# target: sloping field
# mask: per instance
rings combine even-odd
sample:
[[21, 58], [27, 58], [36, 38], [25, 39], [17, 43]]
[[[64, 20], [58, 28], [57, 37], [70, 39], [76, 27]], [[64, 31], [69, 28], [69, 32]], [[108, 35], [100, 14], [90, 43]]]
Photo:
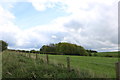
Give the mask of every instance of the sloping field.
[[39, 79], [37, 80], [42, 80], [39, 78], [56, 78], [54, 79], [59, 78], [82, 78], [89, 77], [90, 74], [84, 75], [88, 72], [79, 72], [75, 70], [74, 69], [69, 72], [67, 68], [64, 66], [62, 66], [55, 64], [56, 65], [52, 64], [47, 64], [43, 59], [42, 61], [39, 57], [39, 59], [35, 59], [35, 56], [33, 55], [32, 54], [30, 58], [28, 55], [27, 57], [25, 53], [14, 52], [6, 51], [4, 53], [3, 51], [2, 60], [2, 78], [5, 78], [3, 79], [8, 78], [32, 78], [33, 80], [37, 78]]
[[[3, 70], [2, 68], [3, 74], [2, 72], [3, 78], [18, 78], [31, 77], [37, 78], [35, 77], [50, 78], [52, 77], [57, 78], [66, 78], [70, 77], [72, 78], [76, 77], [83, 78], [115, 78], [115, 63], [118, 62], [118, 58], [100, 57], [81, 56], [77, 56], [61, 55], [48, 55], [49, 60], [50, 64], [49, 65], [45, 63], [46, 59], [46, 54], [38, 54], [38, 59], [36, 62], [35, 56], [36, 54], [31, 53], [31, 57], [30, 59], [29, 56], [30, 53], [26, 53], [12, 52], [6, 51], [3, 53], [2, 64]], [[70, 62], [71, 68], [73, 72], [68, 72], [66, 68], [66, 57], [68, 57], [70, 58]]]
[[[92, 78], [93, 77], [102, 78], [114, 78], [116, 77], [115, 68], [115, 63], [118, 62], [118, 58], [115, 58], [111, 57], [113, 58], [107, 57], [96, 57], [82, 56], [75, 56], [61, 55], [49, 55], [49, 58], [51, 62], [57, 63], [61, 63], [65, 65], [66, 65], [66, 57], [70, 57], [70, 59], [71, 67], [75, 68], [79, 70], [86, 70], [91, 73]], [[47, 57], [43, 54], [40, 54], [39, 57], [45, 57], [43, 58]]]
[[120, 52], [101, 52], [97, 53], [97, 56], [104, 57], [118, 57], [119, 56], [120, 58]]

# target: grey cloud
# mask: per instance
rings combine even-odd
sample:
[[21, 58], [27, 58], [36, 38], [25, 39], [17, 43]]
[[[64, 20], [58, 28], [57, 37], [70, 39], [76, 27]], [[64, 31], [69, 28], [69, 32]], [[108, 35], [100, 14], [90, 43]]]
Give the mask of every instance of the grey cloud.
[[[111, 12], [111, 7], [107, 6], [103, 6], [107, 8], [104, 9], [101, 9], [99, 12], [100, 16], [96, 16], [96, 19], [95, 20], [91, 20], [89, 19], [87, 24], [84, 23], [87, 23], [83, 20], [74, 22], [75, 21], [71, 20], [66, 24], [64, 24], [64, 25], [68, 31], [68, 34], [70, 35], [64, 36], [67, 38], [66, 41], [76, 43], [80, 45], [82, 45], [86, 48], [89, 49], [102, 50], [102, 48], [106, 48], [107, 51], [107, 49], [110, 50], [114, 49], [117, 50], [118, 38], [118, 28], [116, 24], [117, 24], [117, 15], [116, 17], [117, 13], [116, 10], [117, 10], [116, 8], [112, 8], [114, 12]], [[76, 30], [73, 32], [68, 30], [71, 29], [73, 28]], [[108, 45], [106, 42], [106, 41], [110, 42]], [[81, 29], [81, 30], [79, 33], [78, 30]], [[76, 23], [77, 25], [77, 26], [75, 25]], [[83, 27], [84, 25], [84, 29]]]

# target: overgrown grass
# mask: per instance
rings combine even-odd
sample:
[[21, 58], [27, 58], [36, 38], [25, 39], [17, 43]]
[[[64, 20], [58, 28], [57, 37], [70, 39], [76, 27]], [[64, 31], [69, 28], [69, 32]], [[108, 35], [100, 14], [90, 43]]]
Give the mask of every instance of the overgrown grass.
[[5, 78], [82, 78], [89, 77], [92, 75], [89, 72], [85, 71], [78, 71], [74, 69], [72, 69], [69, 73], [68, 71], [64, 65], [62, 66], [59, 64], [48, 64], [43, 60], [39, 58], [38, 60], [31, 58], [25, 56], [25, 53], [21, 53], [23, 54], [7, 51], [5, 51], [4, 53], [3, 51], [2, 62], [3, 60], [2, 64], [3, 70], [2, 68], [3, 73], [2, 71], [2, 77]]
[[[25, 53], [21, 53], [15, 52], [5, 51], [4, 53], [3, 51], [2, 66], [2, 77], [5, 78], [115, 78], [115, 63], [119, 61], [118, 60], [117, 58], [99, 57], [80, 56], [76, 56], [62, 55], [49, 55], [50, 64], [48, 64], [44, 61], [46, 61], [46, 55], [42, 54], [38, 54], [38, 60], [34, 59], [35, 58], [35, 54], [31, 54], [32, 59], [28, 57], [29, 56], [28, 54], [30, 53], [26, 53], [27, 55], [27, 57], [26, 57]], [[66, 69], [66, 57], [70, 57], [71, 65], [71, 72], [67, 72], [69, 71]]]

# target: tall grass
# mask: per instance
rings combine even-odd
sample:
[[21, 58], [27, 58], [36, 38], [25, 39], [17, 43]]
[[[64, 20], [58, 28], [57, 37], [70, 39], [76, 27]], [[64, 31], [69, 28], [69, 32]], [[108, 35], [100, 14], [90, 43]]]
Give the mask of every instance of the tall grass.
[[[42, 54], [38, 54], [38, 58], [40, 58], [36, 60], [35, 58], [35, 54], [32, 54], [31, 52], [31, 58], [29, 58], [29, 53], [21, 53], [8, 51], [4, 51], [6, 52], [3, 52], [2, 65], [3, 69], [2, 70], [2, 74], [3, 78], [115, 78], [115, 64], [118, 60], [117, 58], [113, 58], [99, 57], [79, 56], [75, 56], [63, 55], [49, 55], [49, 58], [50, 62], [48, 65], [46, 62], [46, 55]], [[71, 65], [71, 72], [68, 72], [67, 68], [66, 67], [66, 57], [70, 57]]]
[[[80, 78], [91, 77], [91, 74], [89, 72], [83, 71], [78, 71], [74, 69], [72, 69], [69, 73], [68, 71], [64, 65], [62, 66], [59, 64], [56, 65], [56, 64], [49, 63], [51, 64], [44, 63], [46, 62], [44, 60], [39, 58], [38, 60], [37, 60], [33, 58], [26, 57], [25, 53], [17, 53], [8, 51], [4, 51], [6, 52], [3, 52], [2, 65], [3, 69], [2, 70], [2, 77], [5, 78]], [[32, 54], [31, 56], [33, 56]]]

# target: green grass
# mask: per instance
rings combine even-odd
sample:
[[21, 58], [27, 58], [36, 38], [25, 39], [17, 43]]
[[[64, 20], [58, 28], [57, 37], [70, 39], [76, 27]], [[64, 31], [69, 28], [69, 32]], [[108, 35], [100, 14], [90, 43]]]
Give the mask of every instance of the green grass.
[[31, 55], [32, 58], [30, 58], [27, 56], [26, 58], [25, 53], [19, 53], [15, 52], [5, 51], [4, 53], [3, 51], [2, 59], [3, 63], [2, 61], [2, 77], [5, 78], [76, 78], [81, 77], [79, 78], [88, 77], [91, 75], [89, 73], [85, 71], [83, 72], [79, 72], [76, 70], [72, 69], [71, 72], [68, 72], [67, 68], [64, 66], [60, 66], [59, 64], [55, 65], [57, 64], [47, 64], [44, 60], [40, 59], [36, 60], [37, 59], [33, 59], [35, 56], [33, 57], [33, 55]]
[[[84, 70], [85, 70], [91, 73], [91, 77], [96, 78], [114, 78], [116, 77], [115, 72], [115, 63], [118, 62], [118, 58], [101, 57], [96, 57], [82, 56], [75, 56], [61, 55], [49, 55], [49, 58], [51, 62], [56, 63], [61, 63], [65, 65], [66, 65], [66, 57], [70, 57], [71, 63], [71, 67], [75, 68], [81, 71]], [[44, 54], [40, 54], [39, 57], [44, 57], [45, 59], [45, 55]]]
[[118, 57], [119, 56], [120, 58], [120, 56], [119, 52], [100, 52], [96, 54], [98, 55], [96, 56], [105, 57]]
[[[3, 52], [3, 57], [2, 68], [3, 66], [2, 73], [3, 78], [34, 78], [32, 77], [39, 78], [69, 78], [67, 77], [73, 78], [77, 77], [82, 78], [115, 78], [115, 63], [118, 62], [118, 58], [100, 57], [80, 56], [76, 56], [62, 55], [49, 55], [50, 65], [46, 64], [45, 59], [46, 61], [46, 55], [42, 54], [38, 54], [39, 59], [37, 61], [34, 59], [33, 58], [35, 58], [35, 54], [31, 54], [32, 58], [26, 57], [25, 54], [25, 53], [18, 53], [14, 52], [7, 51]], [[70, 57], [70, 62], [72, 70], [71, 72], [68, 72], [66, 68], [66, 57]], [[28, 53], [26, 53], [29, 56]]]

